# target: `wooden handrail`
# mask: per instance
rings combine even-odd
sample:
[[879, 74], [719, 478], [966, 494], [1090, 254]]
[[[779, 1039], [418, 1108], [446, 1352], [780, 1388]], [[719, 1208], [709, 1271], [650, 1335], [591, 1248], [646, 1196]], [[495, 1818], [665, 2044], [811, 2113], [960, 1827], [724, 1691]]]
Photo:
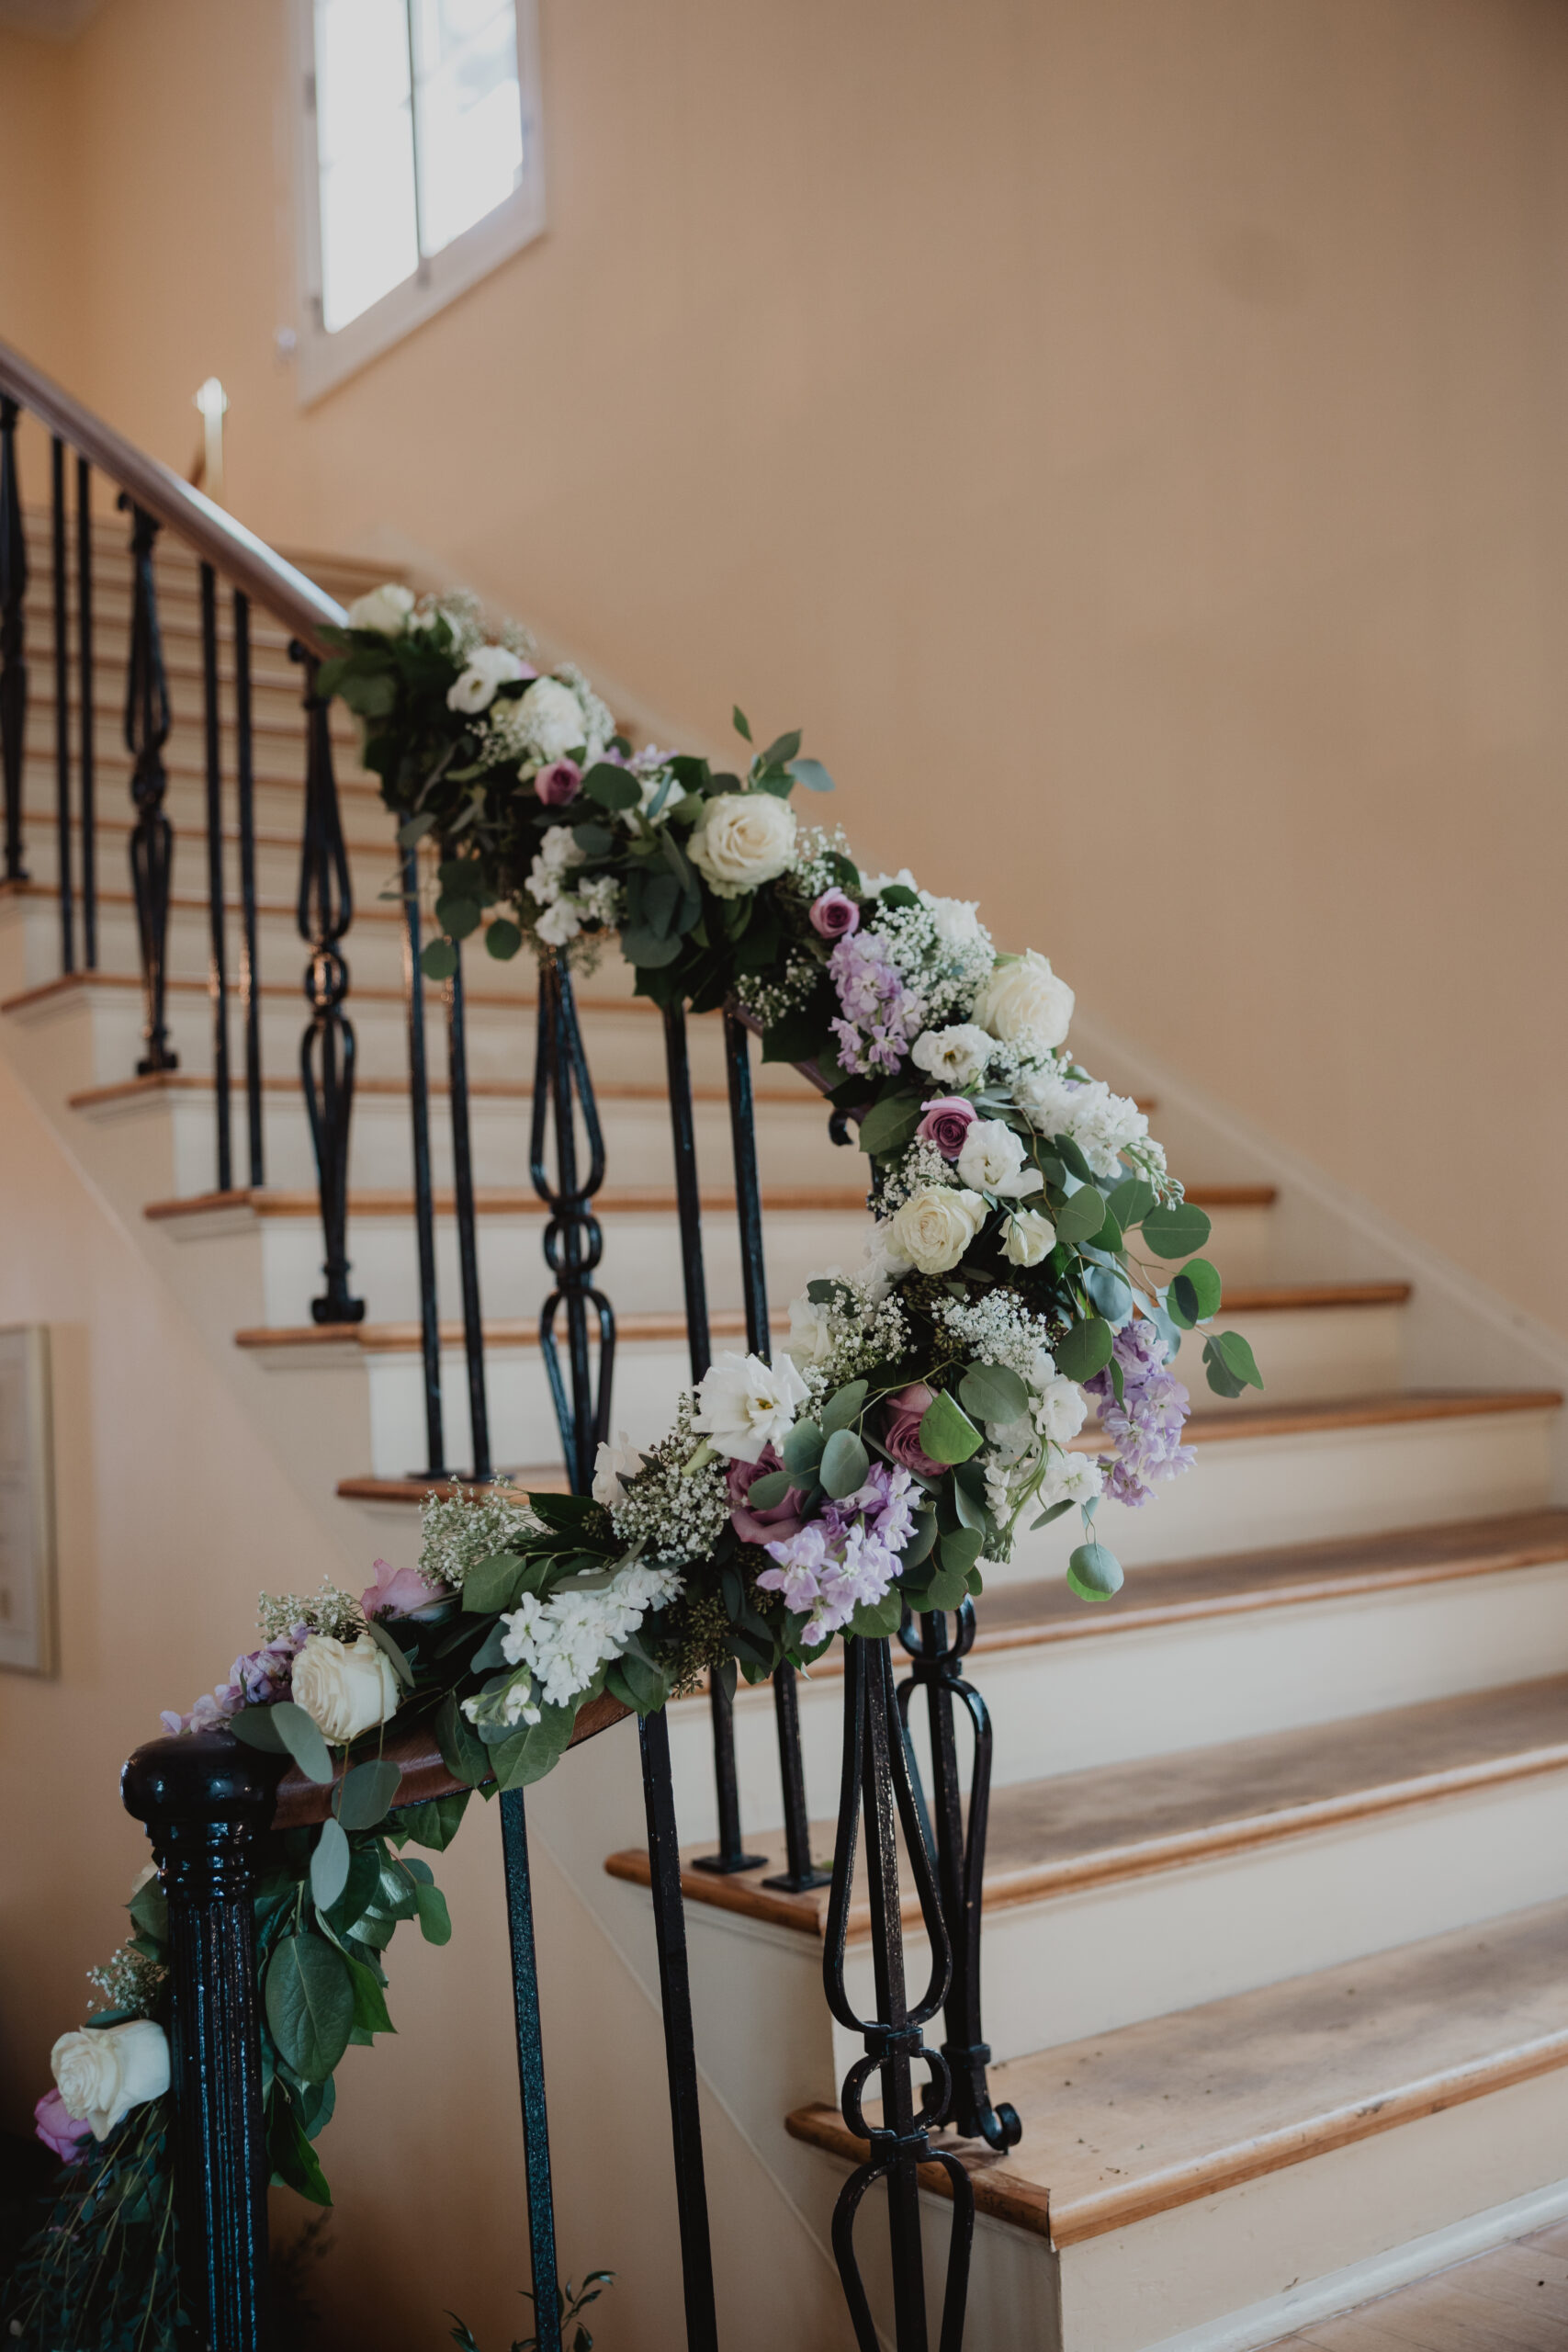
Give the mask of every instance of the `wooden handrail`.
[[[466, 1785], [448, 1772], [429, 1722], [423, 1720], [395, 1728], [386, 1738], [381, 1753], [398, 1765], [401, 1778], [392, 1804], [400, 1807], [460, 1792]], [[292, 1764], [279, 1781], [273, 1826], [279, 1829], [308, 1826], [325, 1819], [332, 1808], [333, 1789], [312, 1782]], [[581, 1707], [569, 1746], [574, 1747], [628, 1717], [631, 1711], [607, 1693]], [[340, 1761], [335, 1775], [341, 1779], [344, 1768]]]
[[164, 465], [136, 448], [17, 352], [0, 343], [0, 389], [127, 492], [135, 504], [149, 513], [293, 634], [319, 652], [326, 650], [323, 630], [343, 626], [347, 616], [337, 601]]

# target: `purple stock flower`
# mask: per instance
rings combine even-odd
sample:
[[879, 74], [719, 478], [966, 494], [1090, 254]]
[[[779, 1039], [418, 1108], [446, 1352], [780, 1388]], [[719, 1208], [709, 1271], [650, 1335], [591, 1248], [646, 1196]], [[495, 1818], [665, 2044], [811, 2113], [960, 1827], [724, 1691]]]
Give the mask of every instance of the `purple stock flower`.
[[1104, 1491], [1111, 1499], [1137, 1508], [1151, 1498], [1153, 1482], [1173, 1476], [1192, 1466], [1196, 1453], [1179, 1441], [1190, 1408], [1189, 1392], [1168, 1368], [1166, 1341], [1152, 1322], [1140, 1317], [1125, 1326], [1115, 1337], [1113, 1353], [1122, 1375], [1123, 1401], [1117, 1403], [1109, 1365], [1083, 1384], [1087, 1393], [1097, 1398], [1100, 1424], [1115, 1443], [1116, 1456], [1106, 1480]]
[[289, 1696], [293, 1663], [308, 1637], [310, 1628], [300, 1623], [255, 1651], [234, 1659], [230, 1679], [199, 1697], [189, 1713], [183, 1716], [172, 1710], [163, 1710], [160, 1720], [167, 1734], [220, 1729], [243, 1707], [274, 1703]]
[[840, 1016], [829, 1023], [840, 1042], [840, 1064], [846, 1071], [863, 1076], [897, 1071], [902, 1065], [908, 1047], [924, 1025], [924, 1003], [919, 995], [908, 990], [879, 934], [874, 931], [841, 937], [833, 950], [828, 966], [840, 1003]]
[[848, 1497], [827, 1504], [821, 1513], [790, 1536], [770, 1542], [765, 1547], [775, 1566], [759, 1575], [758, 1585], [782, 1594], [789, 1610], [810, 1617], [804, 1638], [814, 1648], [848, 1623], [857, 1606], [880, 1600], [896, 1578], [900, 1555], [913, 1530], [913, 1508], [908, 1498], [912, 1482], [908, 1470], [874, 1464], [863, 1487]]

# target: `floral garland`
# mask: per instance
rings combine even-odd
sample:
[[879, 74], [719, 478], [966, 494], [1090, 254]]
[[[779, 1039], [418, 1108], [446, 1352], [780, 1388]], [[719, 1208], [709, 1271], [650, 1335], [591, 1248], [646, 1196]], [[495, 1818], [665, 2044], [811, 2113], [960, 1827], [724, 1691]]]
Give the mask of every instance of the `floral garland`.
[[[1194, 1459], [1181, 1440], [1189, 1396], [1169, 1366], [1185, 1333], [1201, 1326], [1209, 1385], [1225, 1396], [1262, 1384], [1245, 1339], [1209, 1329], [1221, 1300], [1204, 1214], [1186, 1201], [1137, 1105], [1088, 1075], [1066, 1050], [1074, 994], [1040, 954], [998, 955], [973, 905], [859, 870], [840, 833], [800, 822], [789, 797], [832, 782], [788, 733], [727, 775], [696, 757], [633, 748], [577, 671], [536, 672], [521, 632], [488, 639], [471, 601], [384, 587], [359, 600], [319, 684], [355, 709], [405, 848], [432, 836], [439, 857], [429, 975], [451, 973], [460, 941], [481, 929], [488, 952], [590, 960], [616, 932], [643, 995], [703, 1010], [734, 1001], [762, 1032], [764, 1058], [811, 1064], [835, 1106], [857, 1119], [874, 1221], [860, 1265], [815, 1278], [791, 1306], [789, 1349], [776, 1360], [722, 1353], [656, 1445], [602, 1447], [590, 1496], [440, 1496], [426, 1502], [418, 1568], [377, 1567], [365, 1593], [262, 1598], [262, 1643], [168, 1732], [219, 1729], [287, 1757], [333, 1794], [325, 1821], [279, 1835], [254, 1896], [267, 2142], [276, 2180], [330, 2202], [314, 2144], [332, 2114], [343, 2051], [389, 2029], [383, 1953], [405, 1919], [439, 1944], [451, 1929], [425, 1851], [446, 1848], [475, 1787], [488, 1796], [542, 1778], [569, 1746], [581, 1709], [606, 1696], [643, 1714], [716, 1679], [761, 1683], [783, 1660], [807, 1671], [835, 1636], [887, 1637], [908, 1611], [955, 1611], [1029, 1529], [1081, 1511], [1067, 1581], [1088, 1601], [1118, 1590], [1122, 1571], [1093, 1527], [1101, 1496], [1137, 1507]], [[177, 2307], [168, 2177], [167, 1915], [150, 1874], [132, 1891], [130, 1939], [96, 1980], [97, 2012], [57, 2044], [38, 2130], [66, 2164], [61, 2205], [23, 2263], [10, 2307], [13, 2335], [39, 2347], [165, 2342]], [[400, 1773], [384, 1748], [392, 1718], [432, 1728], [457, 1793], [393, 1811]], [[1093, 1402], [1100, 1443], [1080, 1436]]]

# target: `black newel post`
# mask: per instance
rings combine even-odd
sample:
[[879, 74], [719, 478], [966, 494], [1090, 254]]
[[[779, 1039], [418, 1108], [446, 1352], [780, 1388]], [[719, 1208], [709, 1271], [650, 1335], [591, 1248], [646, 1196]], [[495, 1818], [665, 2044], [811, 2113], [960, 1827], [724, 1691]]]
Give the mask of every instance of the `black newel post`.
[[300, 1043], [301, 1079], [317, 1166], [323, 1239], [325, 1294], [311, 1302], [312, 1319], [320, 1325], [355, 1324], [364, 1319], [365, 1303], [350, 1295], [346, 1237], [350, 1129], [355, 1063], [355, 1035], [343, 1006], [349, 991], [349, 972], [341, 944], [353, 921], [353, 894], [332, 755], [328, 702], [317, 690], [318, 659], [306, 646], [296, 640], [289, 647], [290, 659], [304, 664], [307, 757], [304, 824], [297, 913], [298, 930], [310, 950], [304, 991], [312, 1014]]
[[130, 789], [136, 818], [129, 848], [139, 935], [145, 1005], [144, 1037], [147, 1051], [136, 1067], [139, 1077], [176, 1069], [179, 1057], [169, 1046], [165, 1013], [166, 953], [175, 842], [173, 828], [164, 809], [167, 780], [162, 753], [170, 729], [170, 708], [154, 581], [153, 550], [160, 524], [122, 492], [118, 504], [132, 512], [132, 617], [124, 728], [125, 743], [134, 761]]
[[[982, 2035], [980, 1984], [982, 1900], [992, 1760], [991, 1724], [984, 1700], [960, 1671], [977, 1630], [973, 1601], [964, 1600], [953, 1619], [951, 1642], [943, 1613], [923, 1612], [918, 1637], [907, 1612], [900, 1637], [911, 1659], [911, 1674], [897, 1693], [906, 1724], [914, 1691], [926, 1690], [931, 1759], [931, 1809], [925, 1826], [952, 1946], [952, 1978], [945, 2001], [943, 2056], [952, 2080], [944, 2118], [964, 2137], [981, 2137], [998, 2154], [1018, 2143], [1023, 2128], [1016, 2110], [1009, 2102], [993, 2108], [986, 2077], [991, 2052]], [[967, 1813], [963, 1803], [957, 1762], [954, 1706], [963, 1704], [970, 1717], [975, 1744]]]
[[5, 881], [27, 880], [23, 842], [24, 750], [28, 674], [24, 655], [24, 608], [28, 570], [16, 453], [16, 429], [20, 412], [16, 401], [0, 394], [0, 772], [3, 775], [5, 811]]
[[171, 2044], [175, 2182], [182, 2287], [204, 2352], [260, 2352], [265, 2339], [267, 2157], [265, 2145], [260, 2055], [260, 2008], [254, 1945], [252, 1900], [259, 1846], [270, 1824], [276, 1787], [286, 1759], [265, 1757], [223, 1732], [157, 1740], [136, 1750], [122, 1770], [122, 1797], [129, 1812], [146, 1824], [169, 1905], [172, 1973]]

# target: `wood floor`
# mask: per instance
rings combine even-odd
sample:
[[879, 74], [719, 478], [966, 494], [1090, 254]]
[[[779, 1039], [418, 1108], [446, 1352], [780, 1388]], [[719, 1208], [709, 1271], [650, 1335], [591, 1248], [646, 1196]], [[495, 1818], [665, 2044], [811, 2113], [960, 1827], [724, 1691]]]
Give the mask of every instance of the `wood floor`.
[[1289, 2347], [1314, 2352], [1563, 2352], [1568, 2344], [1568, 2221], [1339, 2316], [1283, 2338], [1274, 2352]]

